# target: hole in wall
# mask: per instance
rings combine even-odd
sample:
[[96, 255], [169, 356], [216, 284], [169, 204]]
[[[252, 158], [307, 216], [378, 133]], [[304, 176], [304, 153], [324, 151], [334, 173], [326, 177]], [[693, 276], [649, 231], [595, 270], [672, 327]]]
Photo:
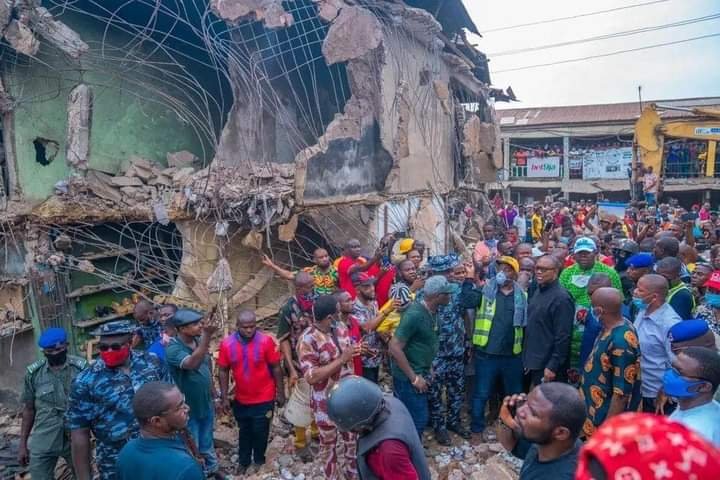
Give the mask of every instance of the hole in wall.
[[43, 166], [47, 166], [55, 159], [59, 151], [59, 143], [56, 141], [40, 137], [38, 137], [33, 140], [33, 144], [35, 149], [35, 161]]

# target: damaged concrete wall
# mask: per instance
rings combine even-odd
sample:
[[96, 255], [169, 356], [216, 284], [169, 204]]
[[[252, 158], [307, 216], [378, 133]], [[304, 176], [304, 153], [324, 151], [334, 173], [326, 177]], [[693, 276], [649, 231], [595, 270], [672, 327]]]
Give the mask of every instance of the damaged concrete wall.
[[413, 192], [430, 188], [440, 192], [446, 192], [453, 187], [453, 157], [452, 150], [455, 139], [454, 123], [448, 86], [450, 71], [437, 55], [428, 54], [427, 48], [411, 38], [387, 31], [384, 41], [386, 60], [382, 72], [382, 105], [381, 128], [383, 145], [394, 153], [395, 163], [387, 184], [389, 192]]
[[[197, 132], [172, 109], [158, 101], [157, 93], [145, 91], [126, 81], [127, 71], [113, 71], [116, 64], [81, 55], [77, 62], [70, 59], [48, 44], [41, 43], [39, 58], [48, 65], [35, 61], [26, 61], [10, 70], [6, 75], [7, 90], [17, 101], [14, 113], [15, 138], [19, 182], [25, 199], [32, 201], [42, 200], [52, 193], [55, 182], [67, 177], [71, 170], [66, 161], [66, 139], [68, 100], [72, 89], [82, 81], [93, 91], [92, 132], [89, 146], [90, 156], [89, 167], [116, 174], [124, 160], [134, 155], [164, 164], [166, 152], [188, 150], [199, 156], [203, 155], [203, 147], [198, 140]], [[65, 14], [62, 19], [92, 45], [97, 46], [103, 39], [103, 24], [91, 24], [87, 18]], [[129, 37], [110, 30], [104, 38], [106, 52], [120, 55], [117, 50], [128, 43]], [[157, 88], [168, 89], [167, 84], [158, 79]], [[173, 92], [181, 99], [181, 92]]]

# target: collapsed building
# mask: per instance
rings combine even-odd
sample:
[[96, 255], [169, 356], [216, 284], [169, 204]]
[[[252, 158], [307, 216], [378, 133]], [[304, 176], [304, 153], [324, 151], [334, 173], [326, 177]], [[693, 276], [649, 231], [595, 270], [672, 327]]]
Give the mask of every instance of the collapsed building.
[[263, 252], [291, 269], [306, 265], [318, 245], [337, 255], [345, 241], [356, 236], [371, 248], [385, 233], [400, 232], [424, 240], [431, 253], [461, 246], [467, 206], [479, 206], [484, 183], [494, 181], [503, 162], [486, 57], [468, 41], [467, 32], [479, 34], [460, 0], [195, 0], [183, 2], [164, 0], [96, 0], [59, 1], [19, 0], [0, 2], [0, 30], [3, 34], [0, 93], [2, 120], [2, 242], [0, 324], [0, 390], [18, 390], [25, 365], [35, 359], [35, 335], [48, 326], [64, 326], [71, 334], [73, 350], [89, 354], [93, 345], [89, 332], [99, 324], [129, 315], [138, 297], [204, 307], [217, 304], [226, 313], [239, 306], [253, 308], [261, 319], [273, 317], [289, 295], [287, 286], [261, 265]]

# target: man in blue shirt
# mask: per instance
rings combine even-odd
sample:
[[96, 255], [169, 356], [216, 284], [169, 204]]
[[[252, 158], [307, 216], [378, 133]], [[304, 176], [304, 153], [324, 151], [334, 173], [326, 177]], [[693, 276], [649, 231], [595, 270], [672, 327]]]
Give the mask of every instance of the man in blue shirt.
[[182, 434], [187, 425], [189, 409], [181, 392], [173, 385], [162, 382], [151, 382], [142, 386], [134, 396], [132, 404], [133, 412], [140, 426], [140, 437], [130, 441], [120, 451], [117, 462], [117, 476], [119, 480], [151, 480], [162, 479], [185, 480], [204, 480], [205, 476], [200, 462], [193, 457], [191, 440], [182, 440], [189, 438]]

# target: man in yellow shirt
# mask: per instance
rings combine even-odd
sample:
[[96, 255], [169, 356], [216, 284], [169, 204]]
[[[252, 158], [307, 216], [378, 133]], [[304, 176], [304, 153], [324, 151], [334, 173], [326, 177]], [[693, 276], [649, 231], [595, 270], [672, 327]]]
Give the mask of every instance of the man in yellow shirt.
[[542, 217], [542, 207], [538, 206], [534, 208], [534, 212], [531, 219], [532, 223], [532, 237], [534, 242], [540, 241], [541, 239], [544, 226], [544, 221]]

